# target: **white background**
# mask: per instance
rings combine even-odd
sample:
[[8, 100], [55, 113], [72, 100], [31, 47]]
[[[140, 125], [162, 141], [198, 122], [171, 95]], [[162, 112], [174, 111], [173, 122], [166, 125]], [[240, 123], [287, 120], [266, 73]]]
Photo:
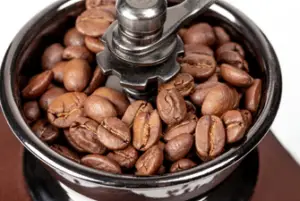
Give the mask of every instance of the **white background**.
[[[279, 140], [283, 144], [300, 164], [300, 87], [300, 41], [299, 43], [300, 35], [299, 21], [300, 17], [300, 7], [296, 0], [287, 0], [283, 1], [279, 0], [226, 0], [247, 14], [264, 32], [270, 40], [274, 47], [278, 55], [281, 64], [284, 84], [282, 102], [280, 110], [274, 123], [272, 129]], [[17, 32], [27, 21], [43, 8], [55, 1], [53, 0], [17, 0], [19, 1], [12, 0], [8, 1], [1, 1], [0, 23], [1, 27], [0, 36], [0, 60], [2, 60], [4, 53]]]

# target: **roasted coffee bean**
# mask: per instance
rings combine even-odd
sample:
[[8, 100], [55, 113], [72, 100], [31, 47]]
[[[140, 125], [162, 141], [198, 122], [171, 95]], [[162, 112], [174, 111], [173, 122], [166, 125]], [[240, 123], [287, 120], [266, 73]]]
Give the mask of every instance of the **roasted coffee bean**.
[[89, 96], [84, 103], [84, 111], [86, 115], [92, 119], [93, 119], [100, 123], [104, 118], [109, 117], [116, 117], [117, 115], [116, 109], [114, 107], [111, 102], [104, 98], [98, 96], [92, 95], [93, 96]]
[[86, 9], [93, 9], [91, 8], [101, 7], [102, 5], [113, 4], [113, 5], [117, 2], [114, 0], [86, 0]]
[[63, 61], [61, 62], [56, 63], [52, 69], [53, 74], [54, 76], [54, 80], [59, 83], [63, 83], [64, 72], [66, 68], [67, 65], [65, 65], [69, 62]]
[[79, 117], [83, 116], [83, 104], [87, 97], [84, 93], [72, 92], [74, 93], [66, 93], [56, 98], [48, 107], [48, 118], [51, 123], [52, 124], [57, 127], [62, 128], [66, 128], [70, 127], [73, 122]]
[[251, 126], [252, 122], [252, 115], [250, 111], [246, 110], [241, 110], [241, 113], [245, 122], [246, 128], [247, 129]]
[[114, 89], [106, 87], [102, 87], [98, 89], [91, 95], [96, 95], [105, 98], [111, 102], [115, 107], [119, 116], [122, 116], [125, 112], [127, 109], [129, 105], [129, 101], [126, 96], [126, 95]]
[[98, 125], [100, 125], [98, 123], [90, 119], [82, 117], [80, 117], [75, 120], [72, 124], [69, 131], [69, 138], [66, 138], [70, 141], [68, 142], [76, 149], [80, 148], [79, 149], [84, 151], [84, 152], [96, 154], [101, 154], [105, 153], [106, 149], [106, 147], [100, 142], [99, 142], [96, 134]]
[[195, 87], [194, 80], [194, 79], [190, 74], [186, 73], [179, 73], [178, 75], [168, 82], [164, 84], [160, 85], [159, 90], [160, 92], [162, 89], [169, 90], [174, 88], [183, 96], [187, 96], [191, 93], [192, 93]]
[[224, 123], [226, 128], [227, 142], [228, 143], [233, 143], [237, 142], [243, 138], [247, 129], [247, 124], [241, 112], [237, 110], [230, 110], [223, 114], [222, 119]]
[[116, 16], [116, 11], [117, 13], [116, 8], [117, 7], [113, 4], [105, 4], [107, 5], [102, 5], [100, 8], [111, 13], [111, 15], [112, 13], [115, 18]]
[[29, 122], [31, 123], [36, 121], [40, 118], [41, 114], [39, 106], [37, 101], [28, 101], [30, 102], [26, 102], [23, 107], [24, 115]]
[[148, 150], [151, 147], [158, 142], [162, 133], [162, 126], [160, 118], [158, 113], [156, 109], [152, 112], [139, 112], [136, 116], [134, 120], [133, 129], [133, 145], [137, 150], [144, 151]]
[[66, 94], [66, 90], [63, 88], [55, 87], [51, 87], [53, 88], [48, 89], [41, 97], [39, 101], [39, 104], [42, 109], [46, 111], [48, 110], [48, 106], [58, 97], [64, 94], [65, 92]]
[[182, 171], [190, 169], [196, 166], [197, 164], [192, 161], [193, 160], [187, 159], [182, 159], [178, 161], [177, 161], [171, 165], [170, 172], [173, 173]]
[[137, 170], [137, 173], [135, 174], [142, 176], [148, 176], [156, 174], [162, 165], [163, 163], [164, 155], [163, 157], [163, 152], [159, 147], [157, 144], [146, 151], [137, 161], [135, 166]]
[[137, 161], [139, 156], [137, 151], [133, 146], [129, 145], [126, 149], [112, 152], [107, 155], [107, 157], [117, 162], [120, 166], [125, 168], [130, 169], [134, 167], [136, 162]]
[[63, 53], [63, 58], [67, 60], [77, 59], [86, 60], [90, 63], [93, 61], [93, 54], [84, 46], [69, 46], [67, 47], [66, 47]]
[[26, 87], [22, 90], [22, 94], [23, 98], [28, 99], [34, 99], [40, 97], [47, 89], [51, 82], [53, 78], [53, 74], [52, 71], [44, 71], [31, 79]]
[[246, 72], [242, 70], [227, 64], [222, 64], [220, 68], [221, 70], [221, 75], [224, 80], [233, 86], [240, 87], [249, 87], [253, 82], [253, 78]]
[[54, 43], [56, 44], [53, 44], [47, 48], [45, 50], [42, 56], [42, 66], [44, 70], [48, 70], [52, 68], [55, 64], [61, 61], [62, 61], [63, 58], [62, 57], [64, 49], [62, 45], [58, 43]]
[[72, 28], [65, 34], [64, 39], [64, 45], [67, 46], [84, 46], [84, 35], [82, 35], [82, 34], [78, 32], [76, 28]]
[[169, 141], [167, 142], [165, 147], [166, 159], [172, 161], [176, 161], [181, 159], [185, 157], [189, 152], [192, 147], [194, 142], [194, 138], [192, 135], [188, 134], [182, 134], [173, 138]]
[[206, 115], [199, 119], [199, 120], [197, 124], [195, 135], [195, 142], [197, 153], [200, 158], [205, 161], [210, 160], [218, 156], [223, 152], [225, 144], [226, 138], [225, 130], [222, 121], [219, 117], [215, 116], [212, 116]]
[[184, 46], [185, 55], [192, 54], [202, 54], [212, 56], [214, 56], [214, 54], [213, 50], [209, 47], [205, 45], [199, 44], [188, 44]]
[[85, 150], [78, 145], [76, 143], [72, 138], [70, 134], [70, 133], [69, 129], [64, 129], [64, 135], [69, 144], [77, 151], [82, 153], [87, 151], [85, 151]]
[[131, 127], [133, 123], [136, 116], [141, 112], [151, 113], [153, 110], [153, 108], [151, 104], [147, 102], [142, 100], [137, 100], [139, 101], [134, 101], [127, 109], [122, 118], [123, 123], [124, 122]]
[[209, 46], [211, 46], [215, 44], [216, 39], [215, 34], [213, 29], [209, 24], [205, 23], [199, 23], [192, 26], [188, 29], [184, 35], [183, 39], [186, 45], [187, 44], [203, 44]]
[[94, 71], [93, 76], [88, 86], [85, 90], [84, 92], [89, 95], [93, 93], [99, 86], [103, 85], [106, 79], [106, 78], [99, 66], [98, 65]]
[[196, 116], [197, 109], [193, 103], [189, 101], [185, 100], [187, 101], [185, 101], [187, 109], [187, 113], [195, 114]]
[[173, 125], [182, 121], [185, 117], [187, 113], [187, 110], [185, 102], [183, 97], [176, 89], [173, 89], [169, 90], [161, 90], [158, 95], [157, 98], [156, 102], [158, 111], [161, 118], [166, 124]]
[[95, 8], [93, 8], [85, 11], [77, 18], [76, 23], [76, 27], [79, 32], [85, 35], [86, 35], [94, 37], [98, 37], [104, 34], [106, 30], [115, 19], [114, 15], [112, 13], [102, 9], [99, 7]]
[[216, 72], [206, 81], [209, 82], [218, 82], [219, 81], [219, 77], [222, 77], [220, 76], [219, 75], [220, 72], [217, 72], [217, 68], [216, 67]]
[[205, 82], [196, 86], [196, 90], [195, 91], [190, 97], [193, 103], [198, 106], [201, 107], [205, 98], [210, 91], [214, 88], [218, 86], [223, 85], [222, 83], [218, 82], [212, 82], [208, 81], [206, 82]]
[[162, 165], [157, 172], [157, 175], [162, 175], [166, 173], [166, 169], [165, 166]]
[[86, 156], [81, 159], [81, 163], [89, 167], [103, 171], [116, 174], [121, 174], [122, 172], [120, 167], [117, 162], [105, 156], [95, 154], [91, 154]]
[[205, 80], [212, 76], [215, 73], [216, 69], [216, 62], [214, 58], [214, 57], [206, 55], [196, 54], [189, 54], [183, 58], [181, 65], [181, 72], [185, 73], [189, 73], [191, 75], [197, 80]]
[[97, 129], [97, 136], [99, 141], [110, 150], [119, 150], [123, 149], [127, 147], [131, 141], [131, 135], [129, 127], [123, 122], [117, 118], [115, 117], [108, 117], [110, 118], [105, 118], [100, 124]]
[[50, 147], [50, 148], [59, 154], [75, 162], [80, 163], [80, 159], [78, 155], [74, 152], [67, 148], [67, 147], [56, 144], [51, 146]]
[[224, 52], [229, 51], [233, 51], [239, 53], [240, 56], [244, 58], [245, 57], [245, 53], [244, 50], [241, 45], [238, 44], [234, 42], [228, 42], [219, 47], [216, 51], [216, 56], [219, 57], [220, 57], [221, 53]]
[[42, 120], [38, 120], [32, 127], [32, 130], [35, 134], [38, 137], [44, 142], [48, 142], [50, 143], [54, 141], [54, 140], [58, 138], [59, 134], [59, 132], [58, 128], [52, 125], [45, 119], [40, 119]]
[[252, 82], [254, 83], [246, 90], [245, 95], [245, 108], [253, 113], [255, 113], [257, 110], [259, 106], [261, 97], [262, 89], [262, 83], [260, 79], [256, 79]]
[[186, 28], [182, 28], [178, 31], [178, 35], [183, 39], [185, 33], [186, 33], [188, 29]]
[[249, 71], [248, 66], [248, 65], [240, 54], [234, 51], [223, 51], [225, 52], [221, 52], [217, 58], [218, 63], [224, 63], [229, 64], [238, 68], [244, 70], [248, 72]]
[[67, 90], [70, 91], [80, 92], [84, 90], [88, 84], [91, 78], [91, 69], [87, 61], [79, 59], [73, 59], [67, 63], [65, 68], [63, 82], [64, 80], [64, 85]]
[[102, 42], [101, 43], [100, 39], [88, 36], [85, 36], [85, 41], [84, 39], [86, 47], [92, 52], [94, 53], [98, 53], [104, 50], [104, 46]]
[[213, 27], [216, 38], [216, 44], [219, 46], [224, 44], [228, 42], [230, 42], [230, 40], [231, 40], [229, 35], [228, 34], [222, 27], [216, 26], [217, 27]]

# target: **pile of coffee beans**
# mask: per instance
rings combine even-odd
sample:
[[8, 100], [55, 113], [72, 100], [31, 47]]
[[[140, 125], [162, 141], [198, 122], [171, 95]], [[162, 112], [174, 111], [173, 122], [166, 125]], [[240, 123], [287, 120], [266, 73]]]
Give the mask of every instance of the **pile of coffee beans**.
[[34, 133], [55, 151], [65, 157], [83, 165], [107, 172], [119, 174], [130, 174], [142, 176], [159, 175], [186, 170], [204, 162], [214, 159], [234, 145], [243, 138], [253, 123], [252, 116], [256, 115], [260, 102], [262, 83], [261, 79], [252, 77], [249, 73], [250, 67], [245, 59], [245, 52], [242, 46], [232, 41], [230, 37], [222, 27], [214, 26], [201, 22], [180, 30], [179, 34], [185, 43], [185, 54], [179, 57], [178, 61], [181, 65], [181, 71], [177, 76], [167, 83], [160, 84], [155, 102], [151, 103], [143, 100], [130, 100], [124, 93], [111, 88], [105, 87], [106, 78], [99, 67], [95, 65], [95, 54], [103, 50], [104, 46], [98, 39], [116, 18], [114, 1], [92, 0], [86, 0], [86, 10], [77, 18], [75, 27], [65, 32], [63, 44], [55, 43], [46, 48], [41, 59], [41, 72], [33, 77], [21, 92], [24, 103], [23, 108], [24, 117]]

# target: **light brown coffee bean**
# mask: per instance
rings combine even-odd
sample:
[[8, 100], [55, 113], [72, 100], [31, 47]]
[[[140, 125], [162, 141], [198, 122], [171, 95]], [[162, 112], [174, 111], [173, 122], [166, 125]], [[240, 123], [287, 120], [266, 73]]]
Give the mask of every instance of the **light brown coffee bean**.
[[250, 111], [246, 110], [241, 110], [241, 113], [245, 122], [246, 128], [247, 130], [252, 124], [253, 119], [252, 121], [252, 115]]
[[171, 165], [170, 172], [173, 173], [182, 171], [190, 169], [196, 166], [197, 164], [192, 161], [193, 160], [187, 159], [182, 159], [178, 161], [177, 161]]
[[64, 45], [67, 46], [84, 46], [84, 36], [80, 33], [78, 32], [76, 28], [72, 28], [68, 30], [64, 37]]
[[85, 1], [86, 5], [86, 9], [90, 9], [98, 7], [101, 7], [102, 5], [113, 4], [113, 5], [117, 2], [114, 0], [87, 0]]
[[121, 174], [122, 172], [120, 167], [117, 162], [114, 161], [105, 156], [95, 154], [91, 154], [82, 158], [81, 161], [82, 164], [92, 168], [107, 172], [117, 174]]
[[93, 93], [97, 88], [105, 83], [106, 78], [99, 66], [98, 65], [94, 71], [92, 78], [88, 86], [84, 91], [85, 93], [89, 95]]
[[48, 89], [41, 97], [39, 101], [39, 104], [42, 109], [46, 111], [48, 110], [48, 106], [58, 97], [66, 93], [67, 91], [63, 88], [58, 87], [55, 87]]
[[125, 169], [130, 169], [134, 167], [136, 162], [137, 161], [139, 156], [137, 151], [133, 146], [129, 145], [126, 149], [117, 151], [111, 152], [107, 155], [107, 157], [115, 161], [122, 167], [127, 168]]
[[66, 147], [61, 145], [55, 144], [53, 145], [51, 145], [50, 148], [59, 154], [75, 162], [80, 163], [80, 159], [78, 155], [74, 152], [70, 150]]
[[104, 50], [104, 48], [105, 48], [103, 44], [100, 40], [100, 39], [88, 36], [85, 36], [85, 41], [84, 39], [86, 47], [92, 52], [94, 53], [98, 53]]
[[233, 86], [238, 87], [249, 87], [253, 82], [253, 78], [246, 72], [242, 70], [227, 64], [222, 64], [220, 68], [221, 70], [221, 75], [224, 80]]
[[262, 89], [262, 82], [260, 79], [256, 79], [252, 82], [254, 83], [246, 90], [245, 95], [245, 108], [253, 113], [255, 113], [257, 110], [259, 106], [261, 97]]
[[52, 125], [45, 119], [40, 119], [42, 120], [38, 120], [32, 127], [32, 130], [35, 135], [44, 142], [46, 142], [50, 143], [57, 139], [59, 135], [59, 131], [58, 128]]
[[216, 38], [216, 44], [219, 46], [224, 44], [228, 42], [230, 42], [230, 40], [231, 40], [229, 35], [228, 34], [222, 27], [216, 26], [217, 27], [213, 27]]
[[209, 46], [211, 46], [215, 44], [216, 38], [214, 31], [210, 25], [206, 23], [199, 23], [192, 26], [188, 29], [184, 35], [183, 39], [186, 45], [187, 44], [203, 44]]
[[30, 122], [28, 123], [32, 123], [36, 121], [40, 118], [41, 114], [39, 106], [37, 101], [31, 101], [24, 103], [23, 109], [25, 118]]
[[222, 83], [218, 82], [206, 81], [208, 82], [205, 82], [196, 86], [196, 90], [195, 91], [190, 97], [193, 103], [197, 106], [201, 107], [208, 93], [214, 88], [218, 86], [223, 85]]
[[54, 76], [54, 80], [59, 83], [63, 83], [64, 72], [66, 68], [66, 64], [69, 62], [64, 61], [56, 63], [52, 69], [53, 74]]
[[202, 54], [210, 56], [214, 56], [214, 54], [213, 50], [209, 47], [205, 45], [199, 44], [186, 44], [184, 47], [185, 55], [192, 54]]
[[152, 112], [139, 112], [136, 116], [134, 120], [133, 129], [133, 145], [137, 150], [144, 151], [148, 150], [151, 147], [155, 144], [157, 144], [159, 140], [162, 133], [162, 126], [160, 118], [156, 109]]
[[67, 141], [76, 151], [81, 153], [86, 152], [85, 150], [78, 145], [76, 143], [72, 138], [70, 134], [69, 128], [65, 129], [64, 130], [64, 135]]
[[238, 53], [234, 51], [222, 51], [217, 58], [218, 63], [224, 63], [229, 64], [238, 68], [244, 70], [248, 72], [249, 71], [247, 63], [245, 63], [245, 61], [242, 56]]
[[223, 152], [225, 144], [226, 138], [225, 130], [222, 122], [220, 118], [216, 116], [212, 116], [206, 115], [199, 119], [199, 120], [197, 124], [195, 136], [195, 144], [198, 156], [203, 160], [205, 161], [210, 160], [218, 156]]
[[49, 70], [57, 63], [61, 61], [62, 61], [63, 58], [62, 57], [64, 49], [64, 48], [61, 44], [57, 43], [55, 43], [46, 48], [42, 56], [42, 66], [43, 70]]
[[52, 124], [57, 127], [62, 128], [66, 128], [70, 127], [73, 122], [79, 117], [83, 116], [83, 104], [87, 97], [84, 93], [72, 92], [74, 93], [66, 93], [58, 97], [49, 105], [48, 110], [48, 118], [51, 123]]
[[84, 46], [70, 46], [66, 47], [63, 53], [63, 58], [67, 60], [77, 59], [86, 60], [90, 63], [93, 61], [94, 57], [92, 53]]
[[239, 53], [239, 55], [243, 58], [245, 57], [245, 53], [243, 48], [242, 47], [242, 46], [237, 43], [233, 42], [228, 42], [219, 47], [216, 51], [216, 56], [219, 57], [220, 57], [221, 53], [224, 52], [229, 51], [233, 51]]
[[187, 110], [185, 102], [183, 97], [176, 89], [173, 89], [169, 90], [161, 90], [158, 95], [157, 98], [156, 102], [158, 111], [161, 118], [165, 123], [169, 125], [173, 125], [178, 123], [182, 121], [185, 117], [187, 113]]
[[245, 121], [241, 112], [237, 110], [229, 110], [231, 111], [227, 111], [222, 117], [223, 122], [224, 122], [226, 129], [227, 143], [233, 143], [237, 142], [243, 138], [245, 134], [247, 128], [247, 124]]

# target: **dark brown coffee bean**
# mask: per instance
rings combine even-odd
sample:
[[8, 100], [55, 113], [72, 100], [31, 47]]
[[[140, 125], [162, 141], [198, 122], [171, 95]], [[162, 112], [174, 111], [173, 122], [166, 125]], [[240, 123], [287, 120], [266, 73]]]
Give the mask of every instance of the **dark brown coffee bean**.
[[84, 90], [88, 84], [91, 78], [91, 69], [87, 61], [79, 59], [73, 59], [67, 63], [65, 68], [63, 82], [64, 80], [64, 85], [67, 90], [70, 91], [80, 92]]
[[198, 106], [201, 107], [205, 98], [210, 91], [214, 88], [220, 85], [222, 85], [222, 83], [218, 82], [207, 82], [209, 81], [205, 82], [196, 86], [196, 90], [195, 91], [190, 97], [193, 103]]
[[162, 165], [163, 163], [164, 156], [163, 155], [163, 151], [158, 147], [160, 146], [156, 145], [147, 150], [137, 161], [135, 166], [137, 170], [137, 173], [135, 174], [142, 176], [148, 176], [156, 174]]
[[187, 113], [187, 110], [185, 102], [183, 97], [176, 89], [172, 89], [170, 90], [163, 90], [159, 92], [156, 102], [158, 111], [161, 118], [165, 123], [169, 125], [173, 125], [178, 123], [182, 121], [185, 117]]
[[52, 69], [53, 74], [54, 76], [54, 80], [59, 83], [63, 83], [64, 72], [66, 68], [66, 64], [69, 62], [64, 61], [56, 63]]
[[103, 171], [112, 173], [117, 174], [121, 174], [122, 172], [120, 167], [117, 162], [114, 161], [105, 156], [95, 154], [91, 154], [86, 156], [81, 159], [81, 163], [89, 167]]
[[214, 54], [213, 50], [209, 47], [205, 45], [199, 44], [186, 44], [184, 47], [185, 55], [192, 54], [202, 54], [212, 56], [214, 56]]
[[212, 76], [215, 73], [216, 69], [216, 62], [214, 58], [214, 57], [206, 55], [194, 54], [189, 54], [183, 58], [181, 65], [181, 72], [190, 74], [197, 80], [205, 80]]
[[168, 82], [164, 84], [160, 85], [159, 90], [160, 92], [162, 89], [169, 90], [174, 88], [183, 96], [187, 96], [191, 93], [192, 93], [195, 87], [194, 80], [194, 79], [190, 74], [186, 73], [179, 73], [178, 75]]
[[225, 144], [226, 139], [225, 130], [222, 122], [220, 118], [216, 116], [212, 116], [206, 115], [199, 119], [198, 123], [197, 124], [195, 136], [195, 142], [197, 153], [200, 158], [205, 161], [212, 159], [218, 156], [223, 152]]
[[93, 96], [89, 96], [84, 103], [84, 111], [86, 115], [92, 119], [93, 119], [100, 123], [104, 118], [109, 117], [116, 117], [117, 115], [116, 109], [114, 107], [111, 102], [106, 99], [99, 96], [91, 95]]
[[42, 109], [46, 111], [48, 110], [48, 106], [58, 97], [64, 94], [65, 92], [66, 94], [66, 90], [62, 88], [57, 87], [53, 87], [53, 88], [48, 89], [41, 97], [39, 101], [39, 104]]
[[153, 108], [151, 104], [145, 101], [141, 100], [138, 100], [131, 103], [124, 114], [122, 118], [122, 121], [131, 127], [136, 116], [141, 112], [151, 113], [153, 110]]
[[105, 118], [100, 124], [97, 129], [97, 136], [99, 141], [110, 150], [119, 150], [123, 149], [127, 147], [131, 141], [131, 135], [129, 127], [123, 122], [117, 118], [115, 117], [108, 117], [110, 118]]
[[87, 152], [83, 149], [78, 145], [76, 143], [72, 138], [70, 134], [70, 133], [69, 129], [64, 129], [64, 135], [69, 144], [73, 147], [76, 151], [84, 153], [82, 152]]
[[224, 44], [225, 43], [230, 42], [230, 40], [231, 40], [229, 35], [228, 34], [222, 27], [216, 26], [217, 27], [213, 27], [216, 38], [216, 44], [219, 46]]
[[245, 61], [242, 56], [238, 53], [234, 51], [223, 51], [225, 52], [221, 52], [217, 58], [217, 61], [222, 64], [223, 63], [229, 64], [238, 68], [244, 70], [248, 72], [248, 65], [246, 65]]
[[252, 115], [250, 111], [246, 110], [241, 110], [241, 113], [245, 122], [246, 128], [247, 130], [252, 124], [253, 119], [252, 121]]
[[183, 39], [186, 45], [187, 44], [203, 44], [209, 46], [211, 46], [215, 44], [216, 39], [215, 34], [213, 29], [209, 24], [205, 23], [199, 23], [192, 26], [188, 29], [184, 35]]
[[111, 4], [115, 4], [117, 2], [114, 0], [86, 0], [86, 9], [90, 9], [102, 6], [103, 5]]
[[84, 39], [86, 47], [92, 52], [94, 53], [98, 53], [104, 50], [104, 46], [102, 42], [101, 43], [100, 39], [88, 36], [85, 36], [85, 41]]
[[89, 95], [93, 93], [99, 86], [103, 85], [106, 79], [106, 78], [99, 66], [98, 65], [94, 71], [93, 76], [88, 86], [85, 90], [84, 92]]
[[59, 129], [49, 123], [46, 119], [40, 119], [42, 120], [38, 120], [32, 127], [32, 130], [35, 134], [38, 137], [44, 142], [48, 142], [50, 143], [54, 141], [54, 140], [58, 138], [59, 134]]
[[67, 46], [84, 46], [84, 35], [82, 35], [82, 34], [78, 32], [76, 28], [70, 28], [72, 29], [68, 30], [64, 37], [64, 45]]
[[47, 48], [46, 49], [43, 54], [42, 57], [42, 66], [44, 70], [48, 70], [52, 68], [55, 64], [61, 61], [62, 61], [63, 58], [62, 57], [64, 49], [62, 45], [58, 43], [54, 43], [56, 44], [53, 44]]
[[178, 31], [178, 35], [183, 39], [185, 33], [186, 33], [188, 29], [186, 28], [182, 28]]
[[182, 171], [190, 169], [196, 166], [197, 164], [192, 161], [193, 160], [187, 159], [182, 159], [178, 161], [177, 161], [171, 165], [170, 172], [173, 173]]
[[129, 169], [134, 167], [136, 162], [137, 161], [139, 156], [137, 151], [133, 146], [129, 145], [126, 149], [112, 152], [107, 155], [107, 157], [115, 161], [122, 167]]
[[222, 64], [220, 68], [221, 70], [221, 75], [224, 80], [233, 86], [240, 87], [249, 87], [253, 82], [253, 78], [246, 72], [242, 70], [227, 64]]
[[69, 130], [69, 134], [68, 138], [69, 142], [75, 149], [79, 150], [83, 150], [84, 152], [96, 154], [101, 154], [105, 153], [106, 149], [106, 148], [103, 144], [99, 142], [96, 134], [98, 125], [100, 125], [98, 123], [90, 119], [82, 117], [80, 117], [75, 120], [72, 124]]
[[139, 112], [136, 116], [134, 120], [133, 129], [133, 145], [137, 150], [144, 151], [148, 150], [151, 147], [155, 144], [157, 144], [159, 140], [162, 133], [162, 126], [160, 118], [156, 109], [152, 112]]
[[77, 18], [76, 23], [76, 27], [79, 32], [85, 35], [91, 36], [94, 37], [98, 37], [104, 34], [106, 30], [115, 19], [114, 15], [112, 13], [97, 7], [98, 8], [93, 8], [85, 11]]
[[196, 114], [197, 110], [197, 109], [193, 103], [189, 101], [185, 101], [187, 109], [187, 113]]
[[221, 53], [224, 52], [229, 51], [233, 51], [239, 53], [240, 56], [244, 58], [245, 57], [245, 53], [244, 50], [241, 45], [238, 44], [234, 42], [228, 42], [219, 47], [216, 51], [216, 56], [219, 57], [220, 57]]
[[58, 97], [49, 105], [48, 110], [48, 118], [51, 123], [52, 124], [57, 127], [62, 128], [66, 128], [70, 127], [73, 122], [79, 117], [83, 116], [83, 104], [87, 97], [84, 93], [72, 92], [74, 93], [66, 93]]
[[63, 58], [67, 60], [77, 59], [86, 60], [90, 63], [93, 61], [94, 57], [92, 53], [84, 46], [70, 46], [66, 47], [63, 53]]
[[53, 74], [52, 71], [45, 71], [42, 73], [37, 75], [31, 79], [26, 87], [22, 90], [22, 94], [23, 98], [28, 99], [34, 99], [40, 97], [47, 89], [51, 82], [53, 78]]
[[37, 101], [29, 101], [31, 102], [26, 102], [23, 107], [24, 115], [29, 122], [31, 123], [36, 121], [40, 118], [41, 114], [39, 106]]
[[222, 119], [224, 123], [226, 128], [227, 142], [228, 143], [233, 143], [237, 142], [243, 138], [245, 134], [247, 128], [247, 124], [245, 121], [241, 112], [237, 110], [230, 110], [223, 114]]
[[91, 95], [96, 95], [105, 98], [111, 102], [115, 107], [119, 116], [122, 116], [125, 112], [127, 109], [129, 105], [129, 101], [126, 96], [126, 95], [120, 92], [110, 88], [106, 87], [102, 87], [98, 89]]
[[162, 175], [166, 173], [166, 169], [165, 166], [162, 165], [157, 172], [157, 175]]
[[75, 162], [80, 163], [80, 159], [78, 155], [74, 152], [70, 150], [66, 147], [56, 144], [51, 146], [50, 147], [50, 148], [59, 154]]
[[192, 135], [188, 134], [182, 134], [173, 138], [169, 141], [166, 143], [165, 150], [167, 160], [174, 161], [176, 161], [181, 159], [185, 157], [189, 152], [192, 147], [194, 142], [194, 138]]
[[245, 108], [253, 113], [255, 113], [257, 110], [259, 106], [261, 97], [262, 89], [262, 82], [260, 79], [256, 79], [252, 82], [254, 83], [246, 90], [245, 95]]

